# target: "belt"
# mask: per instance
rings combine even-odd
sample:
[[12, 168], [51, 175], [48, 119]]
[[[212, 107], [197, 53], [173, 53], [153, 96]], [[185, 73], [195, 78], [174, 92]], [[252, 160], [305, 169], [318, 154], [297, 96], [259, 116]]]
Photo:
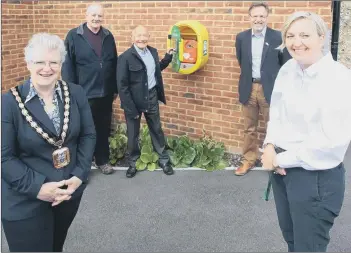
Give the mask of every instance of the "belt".
[[261, 83], [261, 78], [252, 78], [252, 82], [255, 83]]

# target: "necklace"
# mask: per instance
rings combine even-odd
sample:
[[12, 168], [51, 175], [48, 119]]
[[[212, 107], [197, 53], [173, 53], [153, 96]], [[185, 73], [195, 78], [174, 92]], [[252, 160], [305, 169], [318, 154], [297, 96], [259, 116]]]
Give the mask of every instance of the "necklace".
[[69, 119], [70, 100], [68, 87], [66, 82], [61, 81], [64, 92], [64, 118], [62, 131], [60, 140], [56, 141], [45, 132], [43, 130], [38, 124], [38, 123], [33, 120], [33, 116], [29, 113], [22, 101], [21, 97], [19, 96], [18, 87], [14, 87], [10, 89], [16, 100], [17, 101], [22, 114], [33, 129], [43, 138], [50, 144], [58, 148], [53, 152], [52, 156], [53, 160], [53, 164], [56, 169], [59, 169], [66, 166], [70, 163], [70, 153], [68, 147], [62, 147], [64, 141], [67, 134]]

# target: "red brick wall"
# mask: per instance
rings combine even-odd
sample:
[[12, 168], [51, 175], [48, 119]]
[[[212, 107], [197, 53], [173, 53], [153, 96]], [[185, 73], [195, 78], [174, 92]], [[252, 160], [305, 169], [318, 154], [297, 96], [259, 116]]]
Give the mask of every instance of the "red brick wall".
[[1, 72], [1, 91], [4, 91], [24, 80], [28, 73], [24, 59], [24, 48], [28, 41], [34, 30], [34, 26], [33, 22], [34, 18], [33, 11], [34, 5], [30, 2], [19, 4], [15, 4], [3, 3], [5, 1], [2, 1], [2, 9], [1, 19], [2, 23], [1, 32], [2, 36], [1, 47], [1, 55], [2, 59]]
[[[238, 152], [242, 142], [243, 130], [243, 122], [237, 89], [240, 70], [235, 57], [235, 37], [237, 33], [249, 28], [249, 24], [247, 11], [252, 1], [147, 1], [99, 1], [105, 5], [105, 27], [111, 30], [116, 39], [118, 52], [122, 53], [131, 45], [130, 38], [131, 30], [138, 24], [146, 25], [149, 29], [151, 34], [150, 44], [158, 49], [161, 57], [166, 52], [166, 39], [170, 27], [180, 20], [194, 19], [199, 21], [207, 27], [209, 34], [209, 61], [204, 68], [191, 75], [181, 75], [172, 72], [169, 68], [163, 72], [166, 94], [168, 102], [166, 106], [161, 106], [161, 115], [165, 133], [173, 135], [187, 134], [192, 137], [197, 138], [201, 136], [204, 130], [216, 139], [225, 143], [228, 149], [234, 152]], [[3, 82], [2, 90], [6, 90], [20, 81], [26, 74], [22, 53], [29, 36], [34, 32], [48, 32], [55, 33], [64, 38], [69, 29], [77, 26], [84, 21], [86, 8], [91, 1], [35, 1], [31, 4], [24, 4], [32, 1], [3, 1], [8, 3], [2, 5], [2, 49], [3, 57], [2, 78]], [[322, 15], [330, 27], [331, 15], [330, 1], [269, 1], [272, 12], [269, 18], [269, 26], [276, 29], [280, 29], [287, 15], [298, 10], [310, 10]], [[116, 101], [114, 112], [115, 121], [124, 121], [123, 115], [119, 107], [120, 102]], [[259, 128], [263, 131], [262, 121]]]

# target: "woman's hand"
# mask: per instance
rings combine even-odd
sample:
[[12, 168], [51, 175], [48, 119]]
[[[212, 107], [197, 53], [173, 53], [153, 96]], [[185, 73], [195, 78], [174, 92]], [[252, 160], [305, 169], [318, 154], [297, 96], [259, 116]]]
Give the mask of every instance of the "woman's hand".
[[51, 182], [45, 183], [42, 185], [40, 190], [37, 196], [37, 198], [43, 201], [49, 202], [53, 202], [58, 195], [67, 195], [67, 194], [66, 190], [60, 189], [60, 187], [64, 186], [66, 180], [63, 180], [59, 182]]
[[67, 179], [65, 184], [68, 186], [67, 190], [73, 194], [78, 187], [82, 184], [82, 180], [75, 176], [71, 177], [68, 181]]
[[62, 190], [62, 192], [60, 192], [64, 194], [57, 194], [52, 204], [52, 206], [55, 206], [66, 200], [68, 200], [72, 197], [71, 196], [82, 183], [82, 180], [75, 176], [74, 176], [67, 180], [65, 180], [65, 185], [67, 185], [68, 186], [66, 190]]
[[287, 175], [286, 174], [286, 172], [284, 168], [276, 168], [274, 171], [275, 174], [279, 174], [283, 176]]
[[264, 169], [269, 170], [274, 170], [273, 161], [275, 159], [276, 155], [276, 153], [273, 145], [271, 144], [269, 144], [264, 148], [263, 153], [261, 157], [261, 161]]
[[273, 170], [275, 174], [286, 175], [286, 172], [284, 168], [277, 168], [275, 163], [276, 155], [277, 155], [275, 151], [274, 147], [272, 144], [268, 144], [265, 148], [261, 157], [261, 161], [264, 169], [271, 171]]

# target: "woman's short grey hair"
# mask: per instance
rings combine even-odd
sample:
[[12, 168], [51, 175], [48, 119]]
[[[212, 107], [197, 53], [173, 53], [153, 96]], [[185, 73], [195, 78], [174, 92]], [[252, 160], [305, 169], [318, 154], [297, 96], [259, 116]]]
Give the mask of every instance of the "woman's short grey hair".
[[327, 36], [328, 30], [327, 26], [323, 19], [318, 15], [312, 12], [299, 11], [294, 13], [288, 17], [282, 28], [281, 34], [282, 36], [282, 43], [278, 48], [278, 49], [283, 50], [286, 46], [285, 42], [286, 40], [286, 34], [293, 22], [297, 21], [295, 20], [307, 19], [311, 20], [315, 25], [317, 33], [320, 36]]
[[58, 36], [53, 34], [45, 33], [37, 33], [32, 36], [24, 50], [26, 63], [29, 63], [35, 60], [35, 54], [40, 50], [46, 50], [44, 49], [53, 50], [58, 50], [60, 54], [61, 61], [61, 65], [65, 60], [66, 54], [67, 54], [63, 40]]

